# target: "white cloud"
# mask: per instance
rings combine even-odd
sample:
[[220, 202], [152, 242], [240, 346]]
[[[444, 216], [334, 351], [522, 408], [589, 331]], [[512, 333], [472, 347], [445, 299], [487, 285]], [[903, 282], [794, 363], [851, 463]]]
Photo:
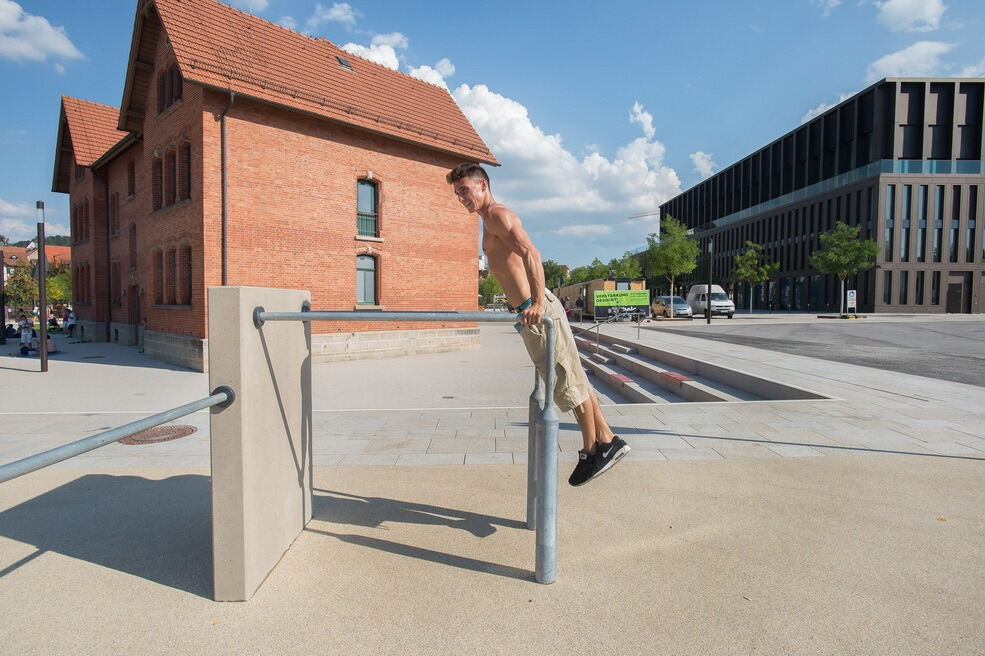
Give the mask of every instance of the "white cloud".
[[611, 234], [613, 230], [612, 226], [603, 224], [582, 224], [574, 225], [564, 226], [554, 231], [555, 234], [562, 235], [580, 236], [593, 235], [604, 235]]
[[418, 67], [409, 67], [409, 73], [411, 76], [425, 81], [447, 89], [446, 78], [454, 74], [455, 68], [453, 64], [447, 58], [443, 58], [436, 63], [434, 67], [425, 65]]
[[391, 69], [399, 70], [399, 59], [395, 48], [406, 49], [410, 41], [402, 34], [398, 32], [386, 34], [379, 34], [374, 36], [369, 47], [350, 42], [340, 47], [344, 50]]
[[874, 4], [879, 10], [877, 20], [893, 31], [930, 31], [938, 29], [942, 18], [947, 8], [941, 0], [886, 0], [881, 2], [877, 0]]
[[70, 40], [64, 28], [53, 26], [43, 17], [25, 13], [19, 4], [10, 0], [0, 0], [0, 57], [11, 59], [15, 61], [29, 60], [36, 61], [46, 61], [50, 59], [81, 59], [85, 57]]
[[251, 13], [264, 11], [268, 7], [269, 3], [268, 0], [226, 0], [231, 5], [240, 9]]
[[[680, 181], [675, 171], [664, 164], [665, 146], [649, 137], [640, 137], [619, 148], [611, 160], [594, 151], [580, 160], [564, 147], [560, 134], [546, 134], [532, 122], [525, 107], [516, 101], [489, 90], [487, 86], [463, 84], [454, 90], [453, 96], [485, 142], [504, 166], [493, 171], [494, 194], [520, 215], [538, 213], [539, 227], [560, 234], [572, 234], [557, 232], [571, 223], [571, 213], [597, 214], [596, 226], [615, 221], [631, 213], [654, 210], [663, 202], [680, 192]], [[646, 127], [642, 105], [629, 118]]]
[[841, 0], [811, 0], [811, 3], [822, 8], [822, 15], [825, 17], [829, 16], [832, 10], [841, 4]]
[[283, 16], [277, 21], [279, 25], [291, 30], [296, 31], [298, 30], [298, 24], [296, 20], [291, 16]]
[[934, 41], [920, 41], [902, 50], [892, 53], [881, 58], [869, 65], [867, 75], [867, 81], [871, 83], [885, 77], [920, 77], [933, 76], [939, 73], [942, 68], [941, 57], [954, 48], [954, 44]]
[[843, 92], [839, 94], [838, 100], [832, 103], [823, 102], [817, 106], [807, 111], [801, 118], [801, 124], [805, 123], [822, 114], [828, 110], [854, 95], [855, 95], [855, 92]]
[[[12, 242], [20, 241], [37, 237], [37, 228], [38, 218], [35, 203], [24, 202], [20, 203], [11, 203], [0, 198], [0, 233]], [[69, 234], [69, 227], [45, 220], [45, 231], [48, 236], [54, 235]]]
[[399, 67], [399, 60], [393, 47], [389, 45], [378, 45], [368, 47], [349, 42], [342, 46], [341, 49], [391, 69], [397, 70]]
[[354, 26], [358, 18], [362, 15], [347, 3], [335, 3], [331, 7], [326, 8], [318, 2], [315, 7], [314, 14], [307, 19], [306, 26], [309, 31], [315, 31], [322, 23], [329, 22], [337, 22], [350, 29]]
[[700, 174], [703, 180], [709, 177], [713, 174], [717, 165], [712, 158], [712, 155], [699, 150], [689, 155], [691, 160], [694, 165], [694, 170]]
[[638, 102], [635, 102], [630, 114], [630, 122], [635, 123], [639, 123], [643, 129], [647, 139], [652, 140], [655, 134], [655, 130], [652, 123], [652, 115], [644, 110], [642, 105]]
[[406, 49], [409, 45], [409, 41], [406, 36], [399, 32], [395, 32], [387, 34], [378, 34], [374, 36], [371, 41], [371, 45], [375, 46], [382, 45], [388, 45], [395, 49]]
[[976, 64], [967, 66], [956, 73], [956, 77], [985, 77], [985, 59], [983, 59]]

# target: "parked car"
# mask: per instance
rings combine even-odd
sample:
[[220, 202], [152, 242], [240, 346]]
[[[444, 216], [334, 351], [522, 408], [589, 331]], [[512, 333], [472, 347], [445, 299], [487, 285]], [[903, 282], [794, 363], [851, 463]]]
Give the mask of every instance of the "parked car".
[[[719, 315], [724, 315], [731, 319], [735, 311], [735, 306], [722, 287], [718, 285], [711, 285], [711, 312], [712, 316]], [[707, 289], [708, 285], [692, 285], [688, 292], [687, 301], [695, 316], [701, 316], [705, 315]]]
[[671, 317], [671, 305], [673, 308], [673, 316], [678, 317], [686, 317], [690, 318], [693, 314], [691, 308], [683, 297], [679, 296], [656, 296], [651, 304], [651, 312], [653, 317]]

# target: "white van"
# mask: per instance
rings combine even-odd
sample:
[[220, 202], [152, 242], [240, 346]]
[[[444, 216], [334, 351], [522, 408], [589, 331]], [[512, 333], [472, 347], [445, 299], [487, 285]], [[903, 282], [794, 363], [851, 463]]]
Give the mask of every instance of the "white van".
[[[735, 311], [735, 306], [722, 287], [718, 285], [711, 285], [711, 315], [724, 315], [731, 319]], [[706, 295], [707, 285], [692, 285], [689, 290], [686, 299], [693, 312], [694, 316], [703, 316], [705, 312]]]

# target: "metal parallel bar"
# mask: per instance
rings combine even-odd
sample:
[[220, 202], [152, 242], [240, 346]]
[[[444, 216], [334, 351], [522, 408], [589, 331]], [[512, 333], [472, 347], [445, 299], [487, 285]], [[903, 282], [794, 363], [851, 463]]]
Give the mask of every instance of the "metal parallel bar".
[[545, 396], [540, 418], [539, 437], [537, 449], [536, 535], [535, 576], [538, 583], [545, 584], [553, 583], [556, 578], [557, 475], [558, 455], [558, 437], [559, 419], [554, 407], [553, 396], [555, 381], [555, 341], [556, 328], [554, 320], [545, 319], [544, 323], [547, 346], [544, 392]]
[[8, 464], [0, 466], [0, 483], [1, 483], [117, 441], [123, 438], [166, 423], [209, 407], [221, 405], [225, 407], [231, 404], [235, 399], [235, 393], [231, 388], [223, 386], [215, 389], [210, 396], [124, 425]]
[[[528, 482], [527, 513], [528, 527], [533, 520], [536, 530], [535, 575], [537, 582], [544, 584], [554, 583], [556, 576], [557, 476], [558, 454], [558, 434], [559, 420], [553, 404], [553, 393], [555, 381], [556, 326], [554, 320], [545, 317], [542, 322], [547, 344], [547, 362], [542, 398], [536, 385], [530, 401], [531, 415], [536, 404], [539, 413], [536, 421], [532, 416], [528, 433], [528, 451]], [[254, 323], [259, 330], [266, 321], [407, 321], [436, 322], [516, 322], [517, 316], [511, 313], [481, 312], [308, 311], [294, 312], [266, 312], [263, 307], [256, 307], [253, 313]]]
[[536, 505], [536, 490], [537, 480], [536, 471], [537, 462], [536, 451], [540, 438], [540, 415], [542, 411], [545, 397], [543, 381], [535, 370], [535, 386], [529, 398], [528, 427], [527, 500], [527, 527], [531, 530], [535, 529]]
[[507, 312], [440, 312], [392, 311], [317, 311], [295, 312], [267, 312], [261, 307], [254, 310], [254, 321], [259, 328], [265, 321], [390, 321], [453, 322], [516, 322], [517, 315]]

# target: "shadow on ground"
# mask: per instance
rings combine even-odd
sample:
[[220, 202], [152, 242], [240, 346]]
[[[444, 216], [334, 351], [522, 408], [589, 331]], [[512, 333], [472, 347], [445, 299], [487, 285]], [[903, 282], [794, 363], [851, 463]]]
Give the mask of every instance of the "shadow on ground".
[[[325, 522], [372, 528], [378, 527], [385, 522], [406, 523], [448, 527], [466, 531], [479, 538], [484, 538], [496, 533], [497, 527], [526, 529], [526, 522], [455, 509], [378, 497], [357, 496], [335, 491], [315, 489], [313, 499], [313, 518]], [[534, 572], [511, 566], [409, 545], [364, 535], [329, 531], [313, 527], [309, 524], [306, 531], [335, 538], [344, 542], [407, 557], [478, 572], [522, 580], [533, 580]]]
[[46, 552], [53, 552], [140, 577], [170, 587], [212, 599], [211, 486], [209, 476], [183, 475], [160, 480], [131, 476], [94, 475], [86, 475], [0, 513], [0, 536], [35, 546], [37, 551], [14, 563], [0, 563], [0, 579]]

